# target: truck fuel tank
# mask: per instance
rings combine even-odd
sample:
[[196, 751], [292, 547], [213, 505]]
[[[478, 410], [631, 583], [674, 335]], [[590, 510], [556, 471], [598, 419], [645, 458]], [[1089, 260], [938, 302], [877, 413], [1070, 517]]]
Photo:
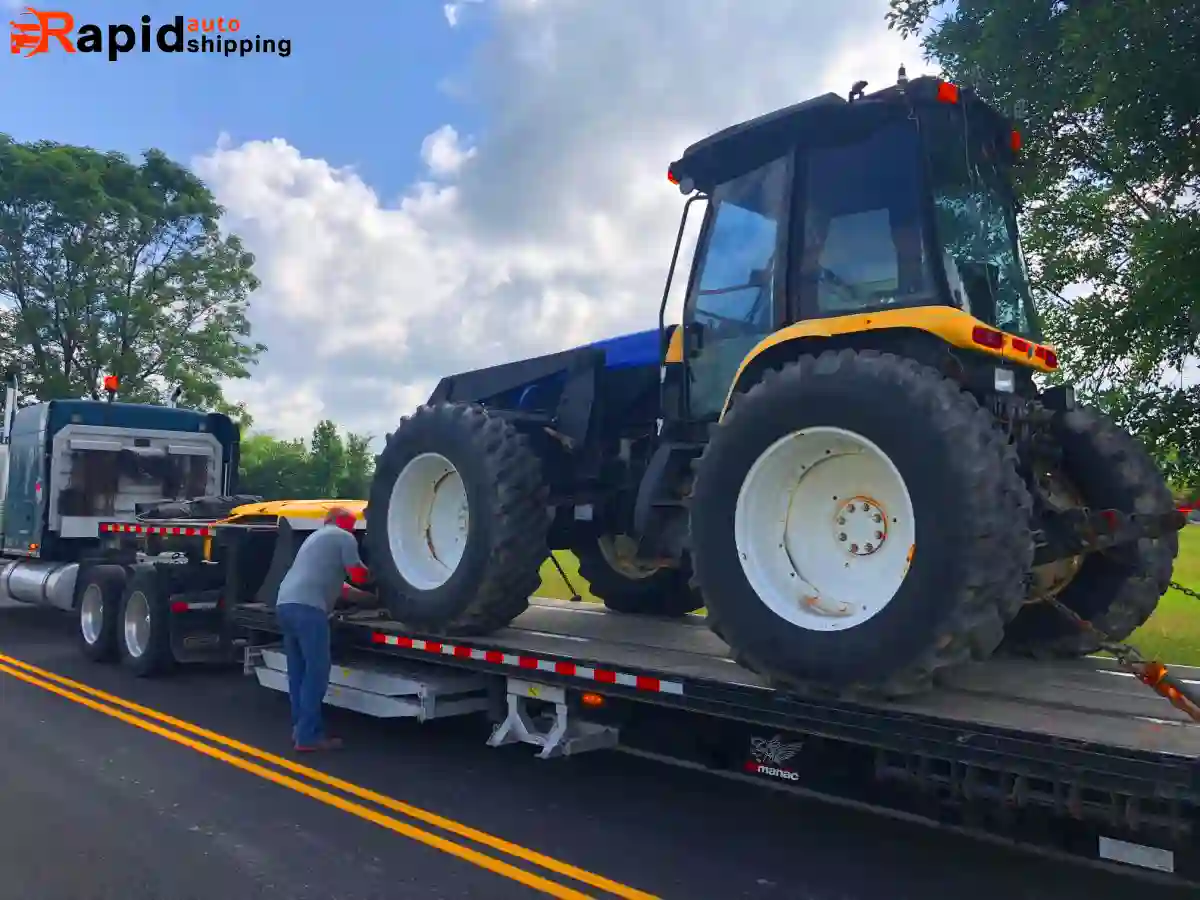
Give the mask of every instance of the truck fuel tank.
[[72, 611], [79, 564], [73, 562], [67, 563], [36, 559], [20, 559], [3, 564], [0, 568], [0, 600], [5, 599], [41, 606], [51, 606], [67, 611]]

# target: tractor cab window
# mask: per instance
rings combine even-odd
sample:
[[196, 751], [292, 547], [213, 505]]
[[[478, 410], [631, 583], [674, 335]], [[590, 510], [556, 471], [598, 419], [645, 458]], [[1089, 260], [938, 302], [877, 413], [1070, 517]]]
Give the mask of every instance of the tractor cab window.
[[947, 260], [946, 268], [951, 293], [960, 299], [960, 306], [977, 318], [1004, 331], [1039, 341], [1040, 331], [1033, 306], [1027, 269], [1020, 249], [1015, 216], [1015, 197], [1008, 179], [1007, 164], [1000, 159], [995, 140], [985, 140], [983, 126], [964, 116], [959, 107], [931, 110], [922, 117], [933, 192], [935, 227]]
[[790, 162], [784, 157], [719, 186], [713, 191], [708, 212], [709, 219], [698, 259], [698, 268], [685, 314], [688, 330], [689, 409], [693, 418], [707, 418], [719, 413], [742, 358], [765, 336], [774, 330], [775, 312], [776, 259], [789, 202]]
[[805, 213], [797, 282], [801, 311], [806, 316], [842, 315], [894, 306], [938, 303], [931, 278], [922, 226], [922, 181], [918, 137], [910, 122], [888, 126], [852, 143], [816, 147], [808, 152], [803, 198]]

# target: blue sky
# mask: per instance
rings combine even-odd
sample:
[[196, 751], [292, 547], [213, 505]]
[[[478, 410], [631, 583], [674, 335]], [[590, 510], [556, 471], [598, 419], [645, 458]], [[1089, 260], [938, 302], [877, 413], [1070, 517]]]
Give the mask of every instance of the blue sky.
[[[461, 130], [471, 130], [473, 113], [441, 89], [445, 78], [462, 70], [479, 36], [483, 17], [468, 17], [456, 30], [449, 27], [441, 0], [409, 0], [372, 3], [369, 17], [358, 14], [365, 6], [319, 3], [314, 0], [234, 0], [214, 3], [207, 0], [110, 0], [66, 6], [80, 23], [137, 23], [141, 15], [150, 14], [156, 27], [179, 13], [189, 17], [239, 16], [242, 35], [282, 36], [292, 39], [291, 57], [253, 56], [245, 58], [129, 53], [114, 64], [101, 55], [53, 53], [25, 59], [5, 54], [0, 75], [0, 129], [20, 140], [48, 139], [135, 154], [152, 145], [183, 161], [212, 148], [220, 132], [228, 132], [235, 143], [283, 136], [307, 157], [323, 158], [336, 166], [352, 165], [384, 197], [398, 193], [418, 172], [421, 139], [452, 117]], [[0, 0], [5, 26], [16, 11], [17, 0]]]

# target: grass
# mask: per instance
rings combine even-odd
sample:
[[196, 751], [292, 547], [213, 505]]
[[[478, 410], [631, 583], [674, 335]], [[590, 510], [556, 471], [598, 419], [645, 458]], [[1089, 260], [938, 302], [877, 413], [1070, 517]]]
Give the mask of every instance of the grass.
[[[1180, 665], [1200, 665], [1200, 600], [1195, 600], [1171, 589], [1160, 601], [1156, 612], [1149, 621], [1129, 639], [1146, 657]], [[1186, 527], [1180, 534], [1180, 550], [1175, 566], [1173, 579], [1182, 585], [1200, 591], [1200, 525]], [[570, 599], [570, 593], [551, 562], [547, 560], [542, 569], [542, 582], [537, 596], [566, 600]], [[585, 602], [600, 602], [590, 591], [587, 582], [579, 575], [577, 559], [569, 552], [558, 552], [557, 557], [568, 577]]]

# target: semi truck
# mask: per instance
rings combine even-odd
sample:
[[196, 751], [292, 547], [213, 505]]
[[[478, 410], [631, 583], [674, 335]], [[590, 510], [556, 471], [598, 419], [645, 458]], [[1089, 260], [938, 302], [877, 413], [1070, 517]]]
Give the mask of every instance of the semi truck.
[[105, 378], [106, 399], [61, 399], [19, 406], [20, 378], [10, 371], [5, 378], [5, 402], [0, 427], [0, 599], [50, 607], [81, 616], [84, 649], [95, 652], [100, 634], [113, 631], [120, 615], [138, 618], [137, 600], [119, 610], [104, 598], [121, 600], [127, 567], [154, 567], [146, 553], [119, 559], [104, 555], [101, 526], [136, 521], [146, 509], [189, 509], [212, 516], [255, 497], [235, 496], [239, 461], [239, 430], [228, 416], [163, 405], [122, 403], [116, 400], [119, 385], [112, 375]]
[[[1019, 144], [1007, 122], [971, 93], [939, 80], [902, 78], [876, 94], [825, 95], [728, 129], [693, 145], [669, 168], [669, 179], [706, 208], [680, 324], [666, 325], [664, 290], [658, 329], [447, 379], [387, 438], [367, 500], [254, 502], [206, 511], [205, 502], [159, 503], [96, 522], [95, 544], [76, 576], [95, 602], [74, 604], [83, 652], [149, 678], [195, 660], [236, 662], [264, 688], [287, 690], [275, 604], [280, 583], [300, 545], [333, 503], [353, 510], [375, 602], [337, 610], [333, 626], [335, 664], [325, 702], [381, 718], [476, 716], [489, 745], [530, 744], [543, 760], [602, 750], [634, 753], [747, 781], [1187, 883], [1200, 883], [1200, 670], [1143, 661], [1125, 641], [1169, 588], [1182, 520], [1153, 462], [1131, 435], [1076, 402], [1069, 385], [1038, 383], [1057, 369], [1057, 355], [1040, 338], [1018, 246], [1008, 170]], [[574, 551], [603, 604], [534, 598], [542, 565], [560, 548]]]

